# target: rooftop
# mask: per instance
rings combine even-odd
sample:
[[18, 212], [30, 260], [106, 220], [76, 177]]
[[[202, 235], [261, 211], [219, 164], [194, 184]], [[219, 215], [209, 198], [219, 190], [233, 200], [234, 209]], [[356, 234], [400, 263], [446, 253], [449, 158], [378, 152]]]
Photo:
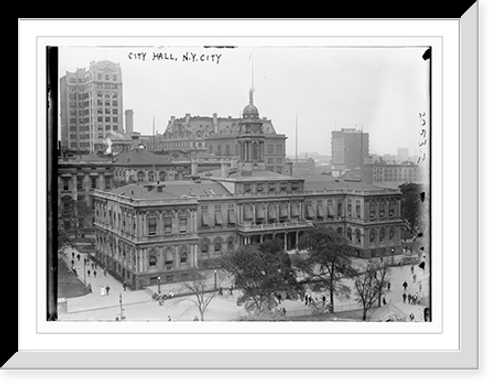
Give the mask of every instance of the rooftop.
[[370, 191], [383, 191], [387, 189], [364, 182], [357, 180], [347, 180], [339, 179], [326, 175], [307, 175], [302, 177], [305, 179], [305, 190], [347, 190]]
[[133, 200], [171, 200], [212, 196], [224, 196], [230, 194], [223, 186], [215, 182], [208, 180], [201, 180], [200, 182], [188, 181], [175, 181], [153, 182], [129, 184], [109, 191], [109, 193], [131, 198]]
[[254, 170], [250, 170], [246, 171], [239, 168], [228, 168], [227, 170], [228, 174], [225, 178], [222, 173], [222, 169], [209, 171], [202, 174], [203, 177], [209, 177], [215, 179], [226, 179], [242, 181], [277, 181], [296, 180], [300, 180], [301, 178], [295, 176], [291, 176], [278, 173], [273, 171], [261, 170], [258, 169]]
[[141, 148], [137, 148], [130, 151], [119, 153], [115, 158], [115, 164], [120, 165], [120, 164], [135, 165], [145, 165], [162, 164], [169, 163], [165, 156], [160, 156], [155, 154], [151, 152], [146, 149]]

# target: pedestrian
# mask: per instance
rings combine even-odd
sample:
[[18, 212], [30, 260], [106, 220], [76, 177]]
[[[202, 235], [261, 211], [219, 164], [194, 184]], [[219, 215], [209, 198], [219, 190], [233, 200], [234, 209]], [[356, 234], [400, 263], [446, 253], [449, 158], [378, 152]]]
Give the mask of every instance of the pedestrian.
[[233, 290], [234, 288], [232, 284], [229, 290], [230, 290], [230, 295], [233, 295]]
[[419, 282], [419, 293], [421, 293], [422, 289], [422, 284], [423, 283]]
[[414, 321], [415, 317], [413, 313], [410, 313], [409, 317], [410, 319], [410, 321]]
[[222, 297], [223, 293], [223, 289], [221, 286], [219, 289], [219, 295], [221, 295]]
[[410, 270], [412, 275], [413, 273], [414, 275], [414, 265], [411, 265]]
[[325, 306], [326, 300], [326, 298], [323, 294], [322, 299], [323, 306]]
[[106, 289], [105, 287], [106, 291], [106, 295], [109, 296], [109, 293], [110, 289], [109, 285], [106, 285]]
[[278, 301], [279, 304], [281, 304], [282, 297], [281, 294], [277, 294], [276, 297]]
[[72, 258], [74, 258], [74, 252], [72, 252]]
[[168, 321], [171, 321], [171, 318], [169, 314], [168, 317]]
[[385, 295], [382, 300], [384, 307], [386, 304], [386, 300]]
[[71, 260], [71, 266], [74, 267], [74, 260]]
[[283, 308], [283, 314], [286, 318], [286, 308]]
[[87, 270], [87, 274], [89, 278], [91, 275], [91, 271], [89, 270]]
[[124, 291], [126, 291], [127, 285], [125, 280], [123, 283], [123, 287]]
[[93, 273], [94, 277], [95, 278], [96, 278], [97, 272], [95, 269]]
[[89, 282], [88, 286], [89, 292], [92, 293], [92, 286]]
[[103, 271], [104, 276], [106, 276], [107, 275], [107, 271], [106, 267]]
[[390, 291], [391, 289], [391, 282], [388, 282], [387, 285], [388, 290]]
[[308, 296], [306, 293], [304, 296], [304, 300], [306, 305], [308, 304]]
[[405, 280], [404, 283], [402, 285], [404, 289], [404, 291], [406, 291], [408, 286], [408, 284]]
[[406, 303], [406, 300], [407, 296], [405, 292], [404, 291], [402, 295], [403, 299], [403, 302]]
[[197, 316], [196, 314], [193, 320], [194, 321], [199, 321], [199, 320]]

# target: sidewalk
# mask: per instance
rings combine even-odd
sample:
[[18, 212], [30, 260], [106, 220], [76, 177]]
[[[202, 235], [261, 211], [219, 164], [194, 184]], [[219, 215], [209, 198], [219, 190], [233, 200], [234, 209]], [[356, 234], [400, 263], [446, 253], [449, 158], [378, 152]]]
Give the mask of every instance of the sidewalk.
[[[74, 260], [74, 267], [80, 280], [85, 282], [87, 286], [90, 284], [92, 288], [92, 292], [83, 296], [67, 299], [67, 307], [68, 313], [120, 306], [120, 294], [124, 305], [132, 303], [146, 302], [151, 300], [151, 297], [145, 292], [141, 290], [137, 291], [133, 291], [129, 289], [124, 290], [122, 283], [113, 278], [109, 273], [105, 276], [103, 269], [93, 262], [89, 260], [86, 266], [83, 259], [87, 257], [86, 253], [81, 253], [75, 248], [70, 247], [65, 250], [66, 256], [65, 262], [71, 270], [71, 261]], [[109, 286], [109, 294], [105, 294], [105, 286]], [[80, 253], [80, 260], [76, 257]], [[94, 278], [94, 270], [97, 272]], [[74, 252], [74, 258], [71, 256]], [[90, 269], [90, 277], [88, 272]], [[94, 263], [94, 268], [91, 267]]]

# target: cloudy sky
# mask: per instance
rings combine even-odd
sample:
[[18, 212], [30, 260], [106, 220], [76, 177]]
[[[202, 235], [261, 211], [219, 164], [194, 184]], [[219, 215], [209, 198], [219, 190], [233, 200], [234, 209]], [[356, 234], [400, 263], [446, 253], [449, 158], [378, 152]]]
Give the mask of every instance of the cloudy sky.
[[426, 47], [269, 47], [205, 48], [201, 46], [181, 47], [95, 47], [61, 47], [59, 51], [59, 72], [62, 77], [66, 71], [74, 71], [78, 68], [88, 68], [91, 61], [109, 60], [119, 63], [122, 69], [124, 109], [134, 109], [134, 128], [143, 134], [153, 134], [153, 118], [157, 132], [163, 133], [171, 116], [182, 117], [188, 112], [192, 115], [211, 116], [214, 112], [220, 117], [238, 117], [247, 103], [252, 80], [255, 88], [254, 101], [261, 116], [271, 119], [277, 132], [287, 135], [287, 154], [294, 156], [296, 141], [295, 130], [298, 123], [298, 152], [315, 152], [330, 156], [330, 132], [335, 129], [356, 127], [370, 134], [370, 154], [396, 154], [398, 146], [409, 148], [410, 154], [418, 154], [421, 125], [418, 113], [429, 112], [429, 63], [421, 59]]

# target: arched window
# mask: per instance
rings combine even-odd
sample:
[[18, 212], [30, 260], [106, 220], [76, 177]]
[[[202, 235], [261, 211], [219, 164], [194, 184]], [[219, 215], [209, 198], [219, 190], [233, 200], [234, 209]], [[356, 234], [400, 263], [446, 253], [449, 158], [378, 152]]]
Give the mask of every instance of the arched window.
[[188, 256], [187, 252], [183, 251], [180, 256], [180, 264], [182, 265], [186, 264], [188, 260]]
[[394, 236], [395, 232], [394, 231], [394, 227], [390, 227], [389, 230], [389, 241], [392, 241], [390, 242], [394, 241]]
[[386, 232], [385, 228], [381, 228], [379, 232], [379, 241], [382, 242], [383, 242], [385, 238]]
[[375, 230], [373, 229], [370, 230], [369, 238], [370, 244], [373, 244], [375, 241]]
[[208, 242], [203, 242], [201, 245], [201, 254], [202, 258], [208, 258], [209, 254], [209, 246]]
[[221, 243], [220, 242], [216, 242], [214, 246], [214, 252], [216, 256], [219, 255], [220, 255], [222, 247]]
[[361, 243], [361, 233], [359, 229], [356, 229], [355, 232], [356, 244], [360, 245]]
[[143, 182], [145, 178], [145, 173], [142, 171], [138, 171], [137, 174], [137, 181], [139, 182]]
[[174, 258], [174, 256], [172, 251], [169, 247], [165, 252], [165, 267], [167, 270], [171, 270], [173, 266]]
[[347, 238], [351, 243], [352, 241], [352, 230], [349, 226], [349, 228], [347, 228]]
[[156, 267], [157, 265], [157, 258], [155, 253], [151, 253], [149, 257], [149, 261], [148, 263], [149, 267]]
[[233, 251], [234, 249], [234, 239], [233, 237], [229, 237], [227, 243], [228, 252], [229, 251]]

